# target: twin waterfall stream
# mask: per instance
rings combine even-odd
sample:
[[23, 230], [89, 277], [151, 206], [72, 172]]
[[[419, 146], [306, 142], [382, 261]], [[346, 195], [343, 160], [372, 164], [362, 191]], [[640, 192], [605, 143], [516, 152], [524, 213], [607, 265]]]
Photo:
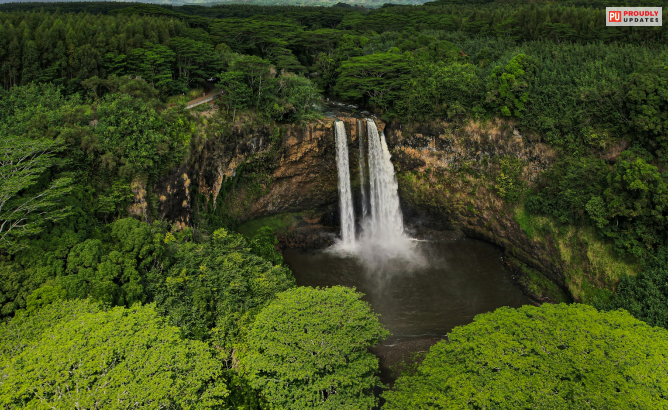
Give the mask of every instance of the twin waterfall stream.
[[[397, 181], [384, 134], [379, 132], [373, 119], [366, 119], [366, 156], [364, 134], [362, 130], [362, 119], [358, 123], [360, 182], [362, 209], [360, 232], [356, 233], [356, 222], [351, 187], [347, 135], [343, 121], [336, 121], [336, 142], [341, 232], [341, 240], [337, 245], [337, 249], [361, 256], [364, 261], [372, 262], [378, 258], [409, 256], [412, 245], [410, 238], [404, 233], [403, 219], [400, 207]], [[368, 185], [366, 180], [368, 174]]]
[[[400, 206], [397, 180], [384, 134], [379, 132], [373, 120], [367, 119], [357, 122], [359, 147], [350, 150], [344, 122], [338, 120], [335, 125], [336, 151], [340, 213], [341, 239], [328, 249], [312, 251], [289, 249], [284, 250], [284, 261], [291, 269], [299, 286], [325, 287], [344, 286], [356, 289], [380, 317], [380, 321], [392, 334], [373, 351], [381, 358], [381, 365], [386, 383], [391, 379], [392, 368], [411, 360], [413, 352], [424, 351], [441, 339], [456, 326], [470, 324], [476, 314], [492, 311], [501, 306], [518, 307], [531, 302], [513, 282], [511, 272], [504, 268], [501, 251], [488, 243], [472, 240], [442, 241], [424, 241], [411, 239], [404, 231], [404, 222]], [[357, 175], [357, 167], [350, 164], [359, 158], [359, 184], [351, 185], [351, 174]]]

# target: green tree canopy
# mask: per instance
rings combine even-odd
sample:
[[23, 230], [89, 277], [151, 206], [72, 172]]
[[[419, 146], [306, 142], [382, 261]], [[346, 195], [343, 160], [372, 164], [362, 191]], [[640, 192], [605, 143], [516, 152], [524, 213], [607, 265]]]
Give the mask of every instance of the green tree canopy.
[[40, 232], [45, 222], [61, 220], [71, 212], [68, 206], [58, 202], [71, 191], [72, 178], [66, 177], [57, 178], [49, 184], [39, 183], [47, 174], [51, 167], [55, 168], [59, 162], [55, 155], [63, 146], [54, 141], [44, 140], [32, 140], [0, 132], [0, 249], [10, 249], [17, 246], [16, 239], [22, 236], [34, 235]]
[[469, 64], [447, 63], [430, 63], [416, 59], [413, 69], [414, 75], [405, 85], [405, 92], [403, 98], [395, 102], [395, 106], [407, 117], [413, 119], [421, 119], [430, 118], [435, 115], [450, 118], [460, 114], [469, 113], [479, 97], [480, 91], [480, 82], [476, 74], [474, 65]]
[[505, 67], [498, 66], [494, 68], [489, 78], [487, 88], [488, 86], [487, 102], [505, 116], [509, 116], [513, 115], [519, 117], [523, 115], [530, 97], [528, 89], [536, 63], [529, 57], [524, 54], [520, 54], [512, 58]]
[[161, 112], [141, 100], [126, 94], [111, 94], [104, 97], [97, 107], [96, 115], [97, 125], [91, 130], [94, 137], [90, 149], [100, 151], [101, 173], [105, 170], [119, 173], [124, 177], [130, 177], [135, 174], [157, 174], [168, 166], [181, 159], [187, 137], [187, 125], [178, 108], [170, 108]]
[[340, 96], [353, 101], [368, 101], [372, 104], [382, 107], [389, 107], [398, 95], [398, 91], [409, 81], [411, 69], [408, 58], [401, 54], [388, 53], [373, 54], [366, 56], [354, 57], [342, 63], [339, 69], [339, 77], [335, 86], [335, 90]]
[[[230, 355], [235, 345], [241, 341], [245, 332], [259, 311], [271, 301], [277, 293], [294, 286], [294, 279], [289, 269], [280, 265], [275, 265], [252, 253], [249, 244], [242, 235], [229, 232], [224, 229], [214, 231], [208, 243], [187, 243], [179, 245], [178, 250], [174, 256], [175, 262], [167, 273], [156, 272], [157, 277], [152, 277], [151, 281], [156, 284], [156, 300], [159, 309], [169, 315], [173, 324], [178, 325], [188, 337], [199, 339], [211, 339], [218, 348], [222, 348], [224, 353]], [[259, 245], [260, 251], [264, 251], [259, 239], [252, 246]]]
[[599, 307], [607, 310], [624, 309], [628, 311], [635, 317], [653, 326], [659, 326], [668, 329], [668, 248], [662, 247], [655, 256], [647, 260], [644, 271], [633, 277], [626, 276], [621, 279], [616, 291], [609, 301], [598, 303]]
[[73, 246], [67, 256], [66, 275], [58, 277], [55, 281], [60, 287], [66, 290], [68, 298], [90, 298], [110, 304], [129, 306], [138, 301], [143, 303], [147, 297], [146, 287], [148, 274], [157, 266], [168, 263], [162, 257], [165, 247], [161, 239], [165, 236], [158, 225], [152, 226], [132, 218], [123, 218], [111, 224], [111, 234], [105, 243], [98, 239], [88, 239]]
[[492, 313], [478, 315], [471, 324], [456, 328], [449, 334], [448, 339], [433, 346], [423, 362], [414, 374], [399, 378], [393, 391], [385, 393], [387, 410], [451, 408], [478, 409], [486, 408], [503, 409], [658, 409], [667, 407], [668, 330], [651, 327], [623, 311], [601, 312], [587, 305], [545, 304], [540, 307], [527, 306], [517, 309], [501, 308]]
[[278, 244], [278, 240], [276, 237], [272, 228], [266, 226], [259, 229], [255, 236], [251, 239], [250, 243], [251, 251], [256, 255], [261, 257], [275, 265], [279, 265], [282, 264], [283, 260], [282, 254], [275, 249]]
[[371, 409], [376, 403], [372, 390], [377, 384], [378, 359], [368, 352], [367, 348], [374, 345], [388, 334], [371, 311], [369, 305], [360, 299], [360, 294], [351, 289], [339, 286], [326, 289], [300, 287], [279, 294], [276, 299], [259, 314], [247, 338], [247, 349], [243, 354], [241, 361], [253, 387], [260, 389], [271, 409]]
[[640, 139], [653, 150], [656, 150], [657, 155], [665, 164], [668, 151], [668, 62], [668, 52], [664, 52], [655, 60], [633, 73], [625, 87], [628, 91], [626, 97], [630, 115], [630, 120], [637, 129]]
[[164, 320], [157, 315], [152, 305], [144, 306], [136, 305], [129, 309], [119, 307], [107, 310], [87, 301], [79, 300], [51, 304], [31, 315], [20, 316], [0, 327], [0, 367], [3, 377], [0, 386], [0, 404], [6, 408], [88, 408], [123, 409], [131, 407], [170, 408], [210, 408], [221, 407], [226, 403], [227, 387], [220, 380], [224, 370], [220, 361], [216, 360], [205, 343], [182, 339], [178, 329], [166, 325]]

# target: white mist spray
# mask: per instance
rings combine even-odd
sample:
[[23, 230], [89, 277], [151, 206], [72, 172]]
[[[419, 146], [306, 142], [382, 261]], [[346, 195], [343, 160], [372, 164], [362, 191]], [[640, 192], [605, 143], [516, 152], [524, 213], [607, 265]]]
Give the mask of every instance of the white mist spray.
[[417, 267], [424, 265], [425, 261], [421, 255], [415, 252], [414, 242], [405, 234], [398, 192], [398, 186], [389, 150], [383, 132], [379, 135], [375, 122], [367, 118], [367, 132], [369, 175], [369, 193], [370, 207], [369, 214], [362, 223], [362, 230], [355, 248], [355, 253], [364, 263], [370, 271], [385, 273], [393, 271], [392, 267], [398, 263], [406, 267], [410, 266]]
[[[397, 182], [389, 150], [383, 132], [379, 135], [375, 122], [367, 118], [368, 174], [369, 187], [368, 196], [370, 207], [361, 224], [362, 228], [359, 238], [355, 241], [355, 228], [351, 194], [347, 152], [347, 140], [343, 123], [336, 122], [337, 156], [341, 226], [343, 239], [330, 251], [344, 253], [356, 256], [365, 265], [369, 272], [385, 273], [394, 271], [399, 262], [403, 267], [412, 269], [425, 265], [426, 261], [422, 255], [415, 252], [414, 242], [404, 233], [403, 218], [400, 207]], [[360, 173], [364, 173], [363, 148], [360, 152]], [[366, 196], [364, 185], [365, 176], [360, 175], [362, 186], [362, 195]]]

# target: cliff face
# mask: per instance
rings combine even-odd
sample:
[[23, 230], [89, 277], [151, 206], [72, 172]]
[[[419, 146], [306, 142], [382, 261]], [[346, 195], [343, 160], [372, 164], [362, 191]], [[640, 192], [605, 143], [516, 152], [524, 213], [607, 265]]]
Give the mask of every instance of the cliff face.
[[[203, 212], [243, 223], [248, 221], [289, 213], [288, 223], [282, 217], [278, 227], [279, 236], [285, 246], [306, 245], [312, 247], [321, 247], [332, 243], [333, 235], [321, 235], [320, 233], [335, 232], [338, 221], [338, 197], [334, 117], [326, 117], [318, 121], [304, 125], [266, 126], [240, 128], [221, 136], [208, 137], [193, 143], [189, 160], [169, 176], [164, 177], [153, 189], [157, 198], [157, 217], [173, 221], [182, 226], [193, 226], [195, 214]], [[358, 170], [357, 153], [360, 118], [338, 114], [337, 118], [345, 121], [351, 153], [351, 168]]]
[[556, 152], [536, 136], [520, 134], [511, 121], [494, 120], [486, 123], [470, 122], [463, 124], [438, 123], [408, 126], [396, 125], [387, 127], [386, 134], [393, 154], [405, 218], [419, 236], [438, 236], [432, 231], [453, 231], [494, 243], [504, 248], [504, 259], [516, 273], [516, 280], [537, 299], [545, 301], [592, 301], [601, 291], [612, 290], [622, 275], [635, 275], [638, 270], [637, 262], [620, 259], [609, 244], [600, 240], [592, 228], [559, 225], [550, 218], [529, 214], [521, 205], [521, 195], [536, 182], [540, 174], [556, 160]]
[[[559, 227], [549, 219], [528, 215], [516, 200], [555, 159], [555, 152], [535, 137], [521, 135], [510, 122], [499, 120], [485, 123], [409, 125], [377, 123], [380, 130], [384, 128], [396, 170], [405, 221], [414, 235], [429, 238], [476, 237], [504, 247], [506, 261], [517, 273], [517, 279], [535, 298], [547, 301], [584, 300], [594, 297], [599, 288], [612, 288], [621, 274], [634, 274], [636, 265], [614, 258], [611, 248], [601, 242], [587, 229]], [[338, 225], [338, 203], [334, 124], [334, 118], [329, 117], [305, 126], [262, 127], [233, 133], [224, 138], [211, 138], [194, 149], [190, 161], [154, 188], [158, 194], [160, 216], [187, 225], [192, 224], [194, 210], [231, 217], [242, 222], [240, 231], [252, 233], [255, 226], [272, 225], [285, 246], [317, 247], [330, 244]], [[351, 177], [354, 192], [359, 195], [359, 132], [366, 128], [361, 118], [339, 112], [335, 116], [345, 122], [348, 137]]]
[[[510, 122], [496, 122], [481, 124], [472, 122], [458, 127], [446, 123], [407, 127], [400, 125], [388, 128], [387, 136], [392, 148], [406, 221], [422, 236], [435, 236], [435, 231], [458, 231], [469, 237], [480, 238], [505, 248], [505, 260], [520, 276], [519, 280], [537, 299], [557, 301], [568, 300], [566, 280], [563, 267], [553, 244], [532, 240], [517, 220], [515, 207], [507, 191], [514, 188], [519, 193], [537, 177], [554, 159], [554, 153], [546, 144], [521, 136]], [[529, 269], [536, 273], [536, 278], [529, 278]]]

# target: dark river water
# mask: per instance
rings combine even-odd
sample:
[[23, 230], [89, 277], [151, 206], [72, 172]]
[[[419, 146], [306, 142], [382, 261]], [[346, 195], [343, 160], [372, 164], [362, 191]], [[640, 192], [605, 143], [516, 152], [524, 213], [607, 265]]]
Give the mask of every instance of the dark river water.
[[306, 252], [295, 249], [284, 250], [284, 261], [291, 269], [299, 286], [326, 286], [341, 285], [354, 287], [365, 295], [363, 299], [370, 303], [374, 312], [380, 314], [380, 321], [392, 334], [373, 351], [380, 356], [386, 380], [392, 380], [388, 369], [410, 359], [412, 353], [426, 351], [430, 346], [446, 336], [454, 327], [471, 323], [476, 314], [492, 311], [501, 306], [519, 307], [533, 302], [512, 282], [511, 272], [503, 267], [501, 251], [489, 243], [473, 240], [438, 242], [413, 242], [416, 259], [422, 263], [375, 256], [372, 264], [365, 264], [359, 257], [326, 250]]

